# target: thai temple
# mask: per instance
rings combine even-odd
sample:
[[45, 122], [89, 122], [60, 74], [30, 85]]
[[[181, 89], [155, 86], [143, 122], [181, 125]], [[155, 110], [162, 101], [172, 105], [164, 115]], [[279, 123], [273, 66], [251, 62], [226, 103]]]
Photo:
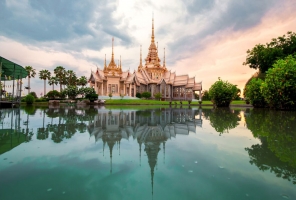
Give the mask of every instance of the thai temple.
[[165, 100], [189, 100], [194, 99], [194, 93], [198, 91], [199, 93], [199, 99], [201, 99], [202, 82], [196, 82], [194, 77], [189, 77], [188, 74], [178, 75], [167, 68], [164, 48], [164, 58], [162, 64], [159, 56], [158, 45], [155, 44], [154, 27], [154, 19], [152, 19], [152, 29], [151, 42], [148, 53], [144, 65], [142, 62], [142, 49], [140, 49], [140, 60], [138, 68], [133, 73], [129, 70], [125, 71], [122, 70], [121, 60], [116, 64], [114, 57], [114, 40], [112, 37], [112, 50], [111, 61], [107, 66], [106, 61], [106, 54], [105, 57], [104, 68], [102, 69], [97, 68], [96, 72], [92, 70], [89, 80], [90, 87], [93, 87], [99, 96], [108, 96], [110, 93], [113, 96], [121, 96], [119, 95], [135, 97], [137, 93], [150, 92], [152, 99], [156, 93], [160, 93], [164, 101]]

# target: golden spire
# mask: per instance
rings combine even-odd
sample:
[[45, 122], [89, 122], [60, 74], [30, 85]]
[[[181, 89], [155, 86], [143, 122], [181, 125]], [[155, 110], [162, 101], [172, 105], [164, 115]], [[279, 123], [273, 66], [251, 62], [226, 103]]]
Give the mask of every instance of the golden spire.
[[113, 48], [114, 42], [114, 38], [112, 36], [112, 60], [114, 60], [114, 55]]
[[140, 44], [140, 66], [142, 66], [142, 46]]
[[164, 50], [164, 54], [163, 67], [165, 68], [166, 67], [165, 60], [165, 47]]
[[152, 30], [151, 43], [154, 43], [154, 17], [153, 15], [152, 22]]

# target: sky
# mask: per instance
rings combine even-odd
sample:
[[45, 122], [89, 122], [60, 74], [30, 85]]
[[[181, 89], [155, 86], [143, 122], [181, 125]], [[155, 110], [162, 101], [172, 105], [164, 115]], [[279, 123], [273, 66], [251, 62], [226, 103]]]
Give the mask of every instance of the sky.
[[[78, 77], [83, 76], [89, 78], [91, 71], [104, 66], [105, 53], [108, 65], [111, 59], [112, 37], [114, 37], [114, 51], [116, 62], [121, 57], [123, 70], [136, 70], [140, 60], [140, 45], [142, 45], [143, 61], [146, 57], [151, 40], [152, 15], [154, 17], [155, 39], [158, 43], [160, 60], [163, 60], [165, 50], [167, 68], [178, 75], [189, 74], [189, 77], [195, 77], [196, 82], [202, 81], [203, 90], [208, 90], [212, 84], [220, 78], [238, 86], [242, 90], [246, 82], [256, 71], [243, 64], [247, 55], [246, 51], [253, 48], [258, 43], [264, 44], [275, 38], [296, 30], [296, 0], [290, 0], [153, 0], [70, 0], [0, 0], [0, 55], [5, 58], [22, 66], [31, 66], [36, 69], [37, 75], [31, 79], [31, 90], [39, 96], [43, 91], [44, 80], [39, 79], [38, 74], [40, 70], [47, 69], [53, 74], [53, 70], [58, 66], [62, 66], [67, 70], [73, 70]], [[47, 92], [53, 87], [47, 85]], [[28, 81], [23, 81], [25, 87]]]

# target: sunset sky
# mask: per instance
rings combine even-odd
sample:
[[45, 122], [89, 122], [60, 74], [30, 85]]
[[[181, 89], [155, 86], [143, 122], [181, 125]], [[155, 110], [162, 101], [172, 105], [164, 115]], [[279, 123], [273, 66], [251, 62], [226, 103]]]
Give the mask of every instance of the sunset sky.
[[[62, 66], [67, 70], [74, 70], [79, 78], [82, 74], [88, 78], [91, 70], [103, 67], [105, 54], [107, 55], [107, 65], [111, 57], [112, 36], [114, 39], [114, 53], [117, 61], [121, 54], [123, 71], [130, 69], [133, 72], [139, 66], [140, 44], [143, 49], [143, 59], [147, 56], [151, 35], [152, 12], [154, 15], [155, 39], [158, 43], [160, 60], [163, 60], [163, 49], [166, 48], [166, 60], [167, 68], [178, 75], [187, 74], [191, 77], [195, 76], [196, 82], [203, 81], [203, 90], [207, 90], [219, 77], [232, 83], [243, 89], [245, 83], [256, 71], [242, 64], [246, 58], [246, 51], [259, 43], [265, 44], [273, 38], [284, 35], [289, 31], [296, 32], [296, 0], [124, 0], [120, 1], [92, 0], [1, 0], [0, 5], [0, 55], [23, 66], [32, 66], [38, 74], [31, 81], [31, 91], [35, 91], [38, 96], [43, 92], [43, 81], [39, 79], [38, 72], [43, 69], [47, 69], [53, 73], [53, 69], [57, 66]], [[47, 91], [52, 88], [48, 84]], [[23, 85], [27, 85], [26, 79]]]

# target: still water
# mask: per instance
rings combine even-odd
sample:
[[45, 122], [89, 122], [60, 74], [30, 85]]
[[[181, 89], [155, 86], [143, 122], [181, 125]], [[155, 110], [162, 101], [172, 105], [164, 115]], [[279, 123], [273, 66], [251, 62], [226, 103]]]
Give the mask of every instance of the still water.
[[246, 199], [296, 199], [296, 112], [271, 111], [241, 108], [214, 109], [208, 108], [158, 108], [136, 107], [132, 108], [122, 107], [66, 107], [53, 108], [41, 107], [26, 107], [18, 109], [6, 109], [0, 110], [0, 200], [20, 199], [25, 200], [30, 199], [134, 199], [138, 200], [145, 199], [163, 200], [168, 199], [184, 200], [189, 199], [213, 200]]

